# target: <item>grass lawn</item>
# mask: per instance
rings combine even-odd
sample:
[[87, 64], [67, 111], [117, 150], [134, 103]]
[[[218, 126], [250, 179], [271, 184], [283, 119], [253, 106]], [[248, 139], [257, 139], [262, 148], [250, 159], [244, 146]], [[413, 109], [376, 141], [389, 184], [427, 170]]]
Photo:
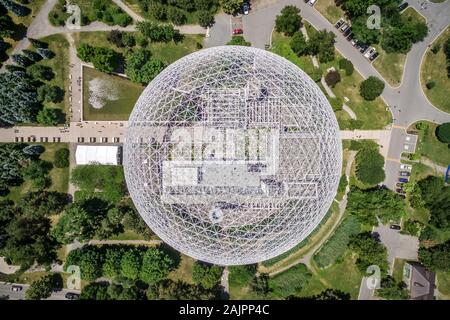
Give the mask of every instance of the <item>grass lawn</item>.
[[380, 55], [378, 57], [373, 63], [373, 65], [381, 75], [391, 86], [396, 87], [400, 85], [402, 80], [403, 72], [406, 59], [406, 54], [398, 53], [388, 53], [383, 50], [380, 45], [373, 45]]
[[333, 0], [320, 0], [315, 4], [315, 8], [331, 23], [334, 24], [342, 17], [344, 17], [345, 13], [340, 7], [336, 6], [335, 1]]
[[[146, 48], [150, 50], [154, 57], [162, 60], [168, 63], [171, 63], [188, 54], [198, 50], [197, 43], [203, 44], [204, 35], [184, 35], [183, 41], [176, 43], [172, 42], [166, 43], [149, 43]], [[123, 54], [126, 48], [118, 48], [107, 40], [109, 32], [96, 31], [98, 32], [86, 32], [74, 33], [73, 36], [76, 47], [82, 43], [89, 44], [95, 46], [102, 46], [109, 47], [115, 51]], [[136, 32], [131, 32], [135, 35], [139, 34]]]
[[108, 238], [108, 240], [145, 240], [144, 236], [132, 230], [125, 230], [124, 232], [117, 235], [114, 235]]
[[[419, 139], [418, 144], [415, 152], [427, 158], [440, 165], [446, 167], [450, 164], [450, 149], [446, 143], [443, 143], [438, 140], [435, 134], [436, 129], [438, 125], [433, 123], [423, 121], [429, 125], [425, 130], [419, 130]], [[416, 130], [414, 123], [410, 129]]]
[[393, 273], [392, 275], [395, 280], [399, 282], [402, 281], [403, 277], [403, 268], [406, 261], [406, 260], [398, 258], [396, 258], [394, 262]]
[[[52, 186], [47, 190], [52, 191], [56, 191], [60, 192], [67, 193], [68, 189], [69, 177], [69, 168], [57, 168], [55, 167], [50, 170], [49, 174], [52, 180]], [[45, 152], [41, 154], [40, 159], [51, 162], [54, 160], [54, 155], [56, 151], [62, 148], [68, 148], [68, 143], [36, 143], [45, 147]], [[10, 192], [6, 197], [12, 200], [16, 203], [21, 199], [23, 195], [29, 191], [34, 191], [31, 185], [31, 181], [25, 181], [19, 186], [10, 188]]]
[[193, 283], [192, 278], [192, 271], [193, 265], [195, 260], [192, 258], [185, 255], [181, 255], [181, 258], [180, 263], [178, 268], [170, 273], [168, 277], [170, 279], [176, 281], [176, 280], [180, 280], [189, 283]]
[[[450, 27], [447, 28], [433, 43], [430, 47], [430, 49], [440, 44], [441, 48], [437, 54], [434, 54], [429, 48], [426, 54], [421, 67], [421, 83], [424, 92], [432, 104], [443, 111], [450, 112], [450, 101], [449, 97], [450, 85], [450, 79], [447, 75], [447, 65], [445, 53], [442, 48], [443, 44], [450, 36]], [[430, 81], [435, 82], [435, 86], [431, 89], [426, 89], [426, 83]]]
[[66, 121], [65, 116], [68, 112], [68, 101], [69, 73], [69, 67], [68, 63], [69, 59], [69, 44], [66, 38], [63, 34], [56, 34], [39, 39], [49, 44], [49, 49], [55, 53], [55, 57], [48, 60], [44, 59], [37, 63], [43, 65], [51, 67], [55, 76], [48, 84], [61, 87], [65, 93], [63, 101], [58, 103], [46, 103], [45, 105], [50, 108], [56, 108], [61, 110], [64, 115], [60, 122], [63, 123]]
[[[92, 5], [92, 1], [90, 0], [71, 0], [72, 3], [78, 5], [80, 8], [82, 19], [80, 20], [82, 20], [81, 24], [84, 25], [85, 23], [84, 19], [86, 19], [88, 24], [94, 21], [101, 21], [101, 19], [97, 19]], [[109, 1], [109, 5], [108, 8], [111, 7], [118, 7], [113, 1]], [[131, 21], [130, 24], [132, 23]]]
[[446, 299], [450, 299], [450, 272], [444, 272], [440, 271], [438, 272], [437, 273], [437, 280], [438, 284], [437, 287], [440, 293], [445, 296]]
[[[145, 87], [132, 82], [126, 78], [120, 76], [107, 74], [89, 67], [83, 67], [83, 120], [88, 121], [102, 121], [127, 120], [137, 100]], [[99, 91], [110, 90], [118, 94], [112, 99], [108, 99], [103, 94], [99, 99], [104, 107], [98, 108], [94, 108], [90, 101], [94, 92], [98, 92], [90, 89], [92, 85], [93, 81], [99, 83], [100, 87]], [[108, 93], [106, 96], [112, 97]]]
[[347, 250], [343, 257], [336, 263], [324, 270], [317, 269], [313, 261], [313, 276], [305, 287], [297, 294], [302, 297], [316, 295], [328, 288], [331, 288], [339, 290], [345, 293], [349, 293], [352, 299], [357, 299], [361, 282], [362, 276], [361, 272], [357, 268], [355, 264], [356, 258], [353, 256], [351, 251]]
[[288, 37], [280, 33], [274, 31], [272, 37], [272, 46], [271, 51], [285, 58], [290, 61], [296, 65], [301, 69], [307, 73], [314, 69], [314, 64], [313, 66], [312, 60], [310, 56], [304, 56], [298, 57], [292, 50], [290, 46], [290, 41], [291, 37]]

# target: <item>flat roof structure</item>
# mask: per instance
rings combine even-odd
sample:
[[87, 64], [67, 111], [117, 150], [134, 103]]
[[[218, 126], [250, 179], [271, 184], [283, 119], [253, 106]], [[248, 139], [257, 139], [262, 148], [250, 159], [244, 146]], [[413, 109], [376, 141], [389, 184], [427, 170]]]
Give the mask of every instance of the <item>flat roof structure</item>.
[[77, 166], [78, 165], [86, 165], [96, 163], [96, 164], [111, 165], [120, 165], [120, 155], [119, 157], [120, 147], [118, 146], [107, 146], [85, 145], [77, 145], [75, 156]]

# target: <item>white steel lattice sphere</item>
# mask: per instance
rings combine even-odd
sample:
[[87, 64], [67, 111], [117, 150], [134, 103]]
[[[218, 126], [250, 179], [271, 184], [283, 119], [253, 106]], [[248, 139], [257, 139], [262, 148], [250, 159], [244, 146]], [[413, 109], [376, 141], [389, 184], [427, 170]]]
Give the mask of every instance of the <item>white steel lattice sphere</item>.
[[161, 239], [181, 252], [200, 260], [221, 265], [249, 264], [272, 258], [290, 249], [307, 237], [320, 222], [329, 209], [337, 190], [342, 164], [342, 152], [338, 124], [328, 101], [317, 85], [298, 67], [281, 57], [266, 51], [250, 47], [226, 46], [207, 49], [189, 55], [170, 65], [151, 82], [140, 97], [130, 117], [124, 148], [124, 163], [127, 185], [132, 198], [143, 219]]

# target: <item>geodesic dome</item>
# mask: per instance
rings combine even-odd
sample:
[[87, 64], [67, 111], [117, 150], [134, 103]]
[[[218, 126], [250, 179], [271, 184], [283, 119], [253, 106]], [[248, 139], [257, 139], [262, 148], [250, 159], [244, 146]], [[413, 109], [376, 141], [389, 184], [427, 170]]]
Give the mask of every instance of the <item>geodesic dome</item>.
[[224, 46], [199, 51], [184, 57], [169, 66], [150, 83], [140, 97], [130, 117], [124, 147], [124, 169], [129, 192], [140, 214], [153, 231], [164, 241], [178, 250], [196, 259], [221, 265], [249, 264], [272, 258], [290, 249], [308, 236], [326, 214], [335, 196], [341, 172], [342, 154], [338, 124], [328, 101], [317, 85], [299, 68], [280, 56], [256, 48], [236, 46]]

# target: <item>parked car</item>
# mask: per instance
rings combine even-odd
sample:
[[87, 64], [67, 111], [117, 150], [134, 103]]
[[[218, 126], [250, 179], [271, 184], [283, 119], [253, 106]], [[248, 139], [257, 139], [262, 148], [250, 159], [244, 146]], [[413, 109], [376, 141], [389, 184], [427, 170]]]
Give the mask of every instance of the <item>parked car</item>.
[[242, 10], [244, 15], [248, 15], [249, 13], [250, 7], [248, 2], [244, 2], [242, 6]]
[[367, 50], [368, 50], [369, 46], [365, 44], [362, 44], [360, 50], [359, 49], [360, 53], [364, 54]]
[[351, 32], [351, 28], [348, 28], [343, 34], [344, 37], [347, 37]]
[[65, 298], [71, 300], [78, 300], [80, 295], [78, 293], [68, 292], [65, 294]]
[[235, 28], [237, 29], [233, 29], [233, 35], [243, 34], [243, 30], [240, 28]]
[[368, 59], [371, 61], [375, 60], [379, 55], [379, 54], [380, 53], [376, 52]]
[[353, 39], [352, 39], [350, 43], [351, 43], [352, 46], [353, 44], [354, 48], [357, 44], [357, 40]]
[[349, 41], [351, 41], [353, 38], [354, 34], [351, 32], [347, 37], [346, 39]]
[[[342, 19], [339, 19], [335, 25], [336, 28], [338, 29], [342, 26], [345, 21], [341, 18]], [[306, 0], [305, 2], [307, 2]]]
[[22, 291], [23, 289], [23, 287], [18, 285], [12, 285], [11, 287], [11, 291], [18, 292], [18, 291]]
[[344, 32], [349, 28], [351, 27], [346, 23], [344, 23], [342, 27], [340, 29], [341, 32]]
[[376, 52], [375, 49], [376, 48], [370, 47], [364, 55], [365, 58], [369, 59], [371, 55], [375, 53]]
[[310, 6], [314, 6], [314, 4], [318, 1], [316, 0], [310, 0], [309, 3]]
[[405, 194], [406, 193], [403, 189], [399, 188], [398, 189], [397, 187], [396, 192], [400, 194]]
[[401, 182], [397, 183], [396, 182], [396, 187], [402, 188], [403, 187], [403, 183], [399, 183]]
[[405, 9], [409, 6], [408, 2], [405, 2], [399, 5], [399, 11], [403, 11]]
[[399, 197], [403, 198], [401, 199], [406, 199], [406, 195], [400, 194], [399, 193]]
[[410, 165], [404, 164], [400, 164], [400, 169], [403, 170], [408, 170], [410, 171], [412, 167]]
[[410, 172], [405, 171], [401, 171], [400, 174], [400, 176], [410, 176]]
[[408, 179], [406, 178], [399, 178], [398, 181], [403, 183], [407, 183], [408, 181]]
[[401, 226], [396, 224], [391, 224], [390, 227], [390, 229], [397, 230], [401, 230]]

